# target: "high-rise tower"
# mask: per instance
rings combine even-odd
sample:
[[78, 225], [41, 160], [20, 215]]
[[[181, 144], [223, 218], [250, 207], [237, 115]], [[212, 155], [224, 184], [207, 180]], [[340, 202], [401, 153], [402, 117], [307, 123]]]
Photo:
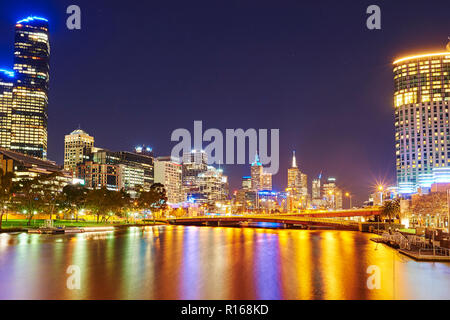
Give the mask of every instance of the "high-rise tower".
[[46, 159], [47, 155], [47, 125], [48, 117], [47, 113], [48, 101], [49, 73], [49, 58], [50, 52], [48, 22], [46, 19], [38, 17], [28, 17], [17, 22], [15, 26], [14, 60], [15, 82], [13, 90], [13, 100], [11, 134], [11, 150], [41, 158]]
[[393, 63], [394, 81], [395, 133], [396, 164], [397, 182], [400, 193], [411, 193], [416, 192], [417, 188], [429, 188], [433, 182], [450, 182], [450, 143], [449, 120], [450, 81], [450, 52], [433, 53], [406, 57], [397, 60]]
[[296, 160], [295, 151], [293, 151], [292, 163], [290, 168], [288, 168], [288, 188], [290, 188], [296, 193], [300, 193], [301, 185], [301, 173], [298, 167], [297, 166]]
[[91, 151], [90, 149], [94, 147], [94, 138], [81, 129], [78, 129], [65, 136], [64, 165], [64, 169], [70, 171], [75, 172], [78, 164], [83, 162], [86, 158], [87, 153]]
[[4, 69], [0, 69], [0, 147], [3, 148], [10, 149], [11, 141], [11, 125], [12, 103], [12, 96], [14, 80], [14, 72]]

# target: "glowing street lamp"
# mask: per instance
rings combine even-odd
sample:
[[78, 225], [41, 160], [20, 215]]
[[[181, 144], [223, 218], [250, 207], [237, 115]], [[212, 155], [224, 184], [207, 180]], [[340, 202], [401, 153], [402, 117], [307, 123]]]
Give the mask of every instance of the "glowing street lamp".
[[349, 198], [350, 204], [350, 210], [352, 207], [352, 196], [348, 191], [347, 193], [346, 191], [345, 196]]
[[379, 185], [378, 188], [378, 189], [380, 193], [380, 204], [383, 205], [383, 193], [384, 189], [383, 185]]

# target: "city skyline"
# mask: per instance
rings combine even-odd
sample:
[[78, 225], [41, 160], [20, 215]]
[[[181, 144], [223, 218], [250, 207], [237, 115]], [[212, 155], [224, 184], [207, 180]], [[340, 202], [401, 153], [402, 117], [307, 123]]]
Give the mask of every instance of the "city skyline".
[[[149, 143], [157, 155], [170, 155], [170, 132], [177, 127], [190, 127], [193, 120], [202, 119], [210, 127], [265, 128], [280, 127], [280, 171], [273, 178], [274, 189], [283, 190], [286, 184], [291, 152], [296, 149], [299, 168], [308, 175], [309, 183], [320, 173], [337, 178], [343, 189], [355, 193], [354, 202], [363, 203], [376, 181], [395, 182], [392, 91], [392, 61], [410, 53], [444, 49], [446, 43], [445, 24], [435, 17], [443, 13], [428, 7], [414, 12], [401, 12], [401, 3], [385, 5], [389, 10], [383, 16], [383, 25], [387, 27], [394, 22], [395, 12], [412, 16], [428, 10], [434, 13], [425, 15], [425, 20], [433, 21], [433, 32], [420, 29], [419, 25], [412, 22], [410, 28], [418, 32], [396, 30], [389, 46], [382, 45], [384, 30], [371, 32], [361, 26], [365, 18], [358, 5], [347, 12], [331, 3], [317, 7], [296, 5], [283, 9], [286, 19], [266, 26], [262, 18], [268, 16], [270, 6], [263, 4], [258, 8], [261, 18], [250, 17], [250, 8], [245, 6], [231, 25], [225, 18], [232, 8], [211, 5], [209, 16], [201, 16], [181, 4], [179, 17], [189, 28], [171, 30], [169, 20], [159, 21], [161, 28], [149, 28], [148, 24], [140, 12], [151, 14], [150, 5], [142, 5], [126, 13], [110, 12], [104, 13], [89, 9], [89, 3], [81, 4], [85, 9], [83, 29], [77, 32], [65, 29], [64, 21], [56, 14], [66, 8], [63, 4], [37, 3], [17, 6], [2, 4], [2, 12], [8, 15], [0, 24], [5, 36], [0, 43], [0, 65], [9, 65], [4, 50], [12, 50], [12, 25], [24, 12], [47, 16], [50, 20], [52, 49], [49, 115], [49, 158], [63, 164], [64, 136], [80, 126], [95, 137], [97, 144], [113, 150], [131, 150], [136, 144]], [[135, 58], [146, 57], [147, 63], [140, 66], [148, 76], [140, 83], [142, 72], [137, 73], [130, 60], [121, 60], [123, 67], [107, 68], [114, 56], [109, 52], [104, 62], [98, 54], [107, 54], [103, 45], [97, 53], [94, 37], [128, 50]], [[243, 176], [249, 175], [248, 165], [223, 166], [229, 178], [231, 191], [237, 189]], [[146, 35], [148, 40], [132, 46], [123, 31], [114, 21], [120, 17], [124, 25], [138, 36]], [[212, 39], [202, 26], [208, 22], [211, 15], [224, 23], [224, 27], [217, 25], [209, 26], [221, 37]], [[351, 17], [351, 24], [334, 38], [325, 37], [346, 16]], [[319, 28], [314, 38], [291, 26], [302, 17], [301, 25], [309, 25]], [[304, 15], [318, 10], [329, 18], [320, 25]], [[82, 70], [62, 61], [74, 61], [77, 56], [86, 67]], [[284, 36], [269, 48], [263, 44], [283, 31]], [[114, 77], [131, 80], [121, 82], [123, 90], [104, 90], [116, 87]], [[115, 35], [106, 33], [107, 27], [88, 28], [94, 22], [100, 26], [109, 24]], [[346, 39], [350, 37], [368, 45], [355, 47]], [[180, 50], [188, 40], [191, 50], [184, 53]], [[94, 78], [105, 82], [102, 88], [92, 82]], [[337, 81], [344, 72], [348, 77], [347, 82]], [[132, 94], [129, 82], [138, 84]], [[238, 110], [242, 115], [238, 118], [230, 116]], [[271, 66], [264, 69], [264, 61], [271, 61]], [[168, 19], [174, 15], [163, 12], [162, 16]], [[222, 55], [234, 49], [235, 55]], [[256, 56], [255, 61], [248, 60], [248, 56]], [[67, 109], [72, 110], [69, 117], [65, 116]], [[171, 110], [180, 117], [171, 116]], [[272, 28], [277, 34], [268, 33]], [[165, 121], [151, 121], [161, 118]]]
[[145, 310], [163, 311], [168, 318], [247, 316], [276, 318], [289, 307], [270, 300], [288, 300], [295, 317], [307, 300], [449, 300], [450, 291], [450, 42], [448, 18], [449, 1], [437, 0], [432, 4], [416, 0], [399, 0], [376, 4], [367, 1], [257, 2], [176, 1], [170, 2], [99, 0], [73, 3], [68, 0], [27, 0], [0, 2], [0, 242], [0, 300], [136, 300], [157, 304]]

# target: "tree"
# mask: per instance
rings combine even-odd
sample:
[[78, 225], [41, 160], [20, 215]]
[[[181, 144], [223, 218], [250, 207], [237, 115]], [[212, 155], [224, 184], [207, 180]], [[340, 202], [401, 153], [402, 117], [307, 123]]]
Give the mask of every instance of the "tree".
[[65, 209], [71, 212], [75, 213], [76, 220], [78, 222], [79, 212], [86, 207], [86, 202], [88, 193], [88, 189], [83, 186], [79, 185], [71, 185], [69, 184], [64, 187], [62, 191], [62, 196], [61, 196], [59, 205], [61, 209]]
[[63, 194], [60, 191], [60, 187], [58, 183], [58, 177], [62, 177], [62, 173], [58, 172], [54, 172], [45, 176], [41, 176], [38, 186], [37, 186], [40, 190], [41, 195], [41, 199], [43, 203], [43, 211], [49, 214], [50, 222], [54, 214], [56, 214], [56, 209], [58, 208], [62, 198], [63, 198]]
[[13, 195], [13, 189], [14, 185], [13, 180], [15, 174], [12, 172], [8, 172], [4, 173], [3, 169], [0, 168], [0, 204], [1, 208], [0, 215], [0, 229], [1, 231], [2, 227], [3, 216], [5, 212], [6, 206], [10, 204], [11, 203], [11, 199]]
[[423, 216], [425, 216], [428, 214], [436, 216], [446, 216], [448, 211], [447, 196], [446, 192], [432, 192], [425, 195], [421, 195], [413, 198], [411, 208], [412, 213]]
[[111, 207], [111, 203], [109, 201], [111, 191], [109, 191], [106, 187], [102, 187], [104, 188], [98, 189], [90, 190], [87, 195], [86, 200], [86, 206], [97, 218], [97, 222], [98, 224], [101, 216], [103, 217], [109, 213]]
[[142, 192], [137, 200], [139, 208], [146, 210], [151, 210], [154, 218], [156, 211], [166, 210], [167, 206], [167, 198], [166, 191], [163, 185], [159, 183], [154, 183], [150, 188], [149, 192]]
[[400, 213], [400, 199], [396, 198], [398, 199], [389, 200], [385, 201], [385, 202], [382, 208], [381, 215], [382, 217], [386, 218], [390, 221], [396, 218]]
[[18, 192], [14, 198], [13, 205], [17, 211], [19, 211], [25, 214], [27, 219], [27, 225], [30, 225], [34, 215], [44, 209], [43, 189], [44, 179], [40, 176], [30, 179], [24, 179], [18, 182], [14, 190]]

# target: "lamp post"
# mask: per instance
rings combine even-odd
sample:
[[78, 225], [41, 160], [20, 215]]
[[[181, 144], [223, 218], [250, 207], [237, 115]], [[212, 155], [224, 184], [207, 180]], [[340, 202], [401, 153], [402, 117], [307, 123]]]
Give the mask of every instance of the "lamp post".
[[380, 186], [379, 184], [378, 189], [380, 192], [380, 204], [383, 205], [383, 192], [384, 188], [381, 184]]
[[352, 209], [352, 196], [348, 191], [347, 193], [346, 191], [345, 196], [349, 198], [350, 209]]

